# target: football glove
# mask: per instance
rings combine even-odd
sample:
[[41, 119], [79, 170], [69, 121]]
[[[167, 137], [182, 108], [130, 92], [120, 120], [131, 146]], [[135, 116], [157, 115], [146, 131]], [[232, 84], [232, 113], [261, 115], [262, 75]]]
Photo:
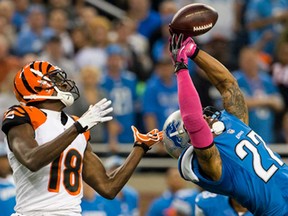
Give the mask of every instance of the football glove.
[[140, 133], [136, 127], [132, 126], [131, 125], [132, 132], [133, 130], [134, 140], [134, 147], [137, 146], [138, 146], [142, 147], [145, 153], [149, 150], [151, 146], [163, 140], [163, 131], [159, 131], [158, 129], [154, 129], [145, 134]]
[[169, 45], [171, 58], [175, 68], [175, 73], [182, 69], [188, 69], [188, 58], [192, 58], [191, 59], [195, 58], [199, 51], [198, 47], [194, 41], [191, 37], [188, 37], [183, 43], [183, 34], [180, 34], [179, 37], [175, 34], [173, 34]]
[[112, 112], [113, 110], [113, 108], [108, 106], [112, 105], [110, 104], [112, 103], [111, 100], [108, 100], [105, 98], [103, 99], [94, 105], [90, 105], [88, 110], [74, 123], [78, 132], [81, 133], [82, 133], [90, 129], [99, 123], [106, 122], [111, 120], [114, 118], [111, 116], [105, 116], [108, 114]]

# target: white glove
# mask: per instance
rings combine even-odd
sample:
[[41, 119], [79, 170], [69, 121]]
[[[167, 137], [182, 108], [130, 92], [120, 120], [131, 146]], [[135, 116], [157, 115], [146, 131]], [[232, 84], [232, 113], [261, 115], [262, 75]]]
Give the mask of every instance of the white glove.
[[90, 129], [99, 123], [106, 122], [111, 120], [114, 118], [111, 116], [106, 116], [107, 114], [112, 112], [113, 110], [113, 108], [108, 106], [112, 105], [110, 104], [112, 103], [111, 100], [108, 100], [105, 98], [103, 99], [94, 105], [90, 105], [88, 110], [74, 123], [78, 132], [81, 133], [82, 133]]

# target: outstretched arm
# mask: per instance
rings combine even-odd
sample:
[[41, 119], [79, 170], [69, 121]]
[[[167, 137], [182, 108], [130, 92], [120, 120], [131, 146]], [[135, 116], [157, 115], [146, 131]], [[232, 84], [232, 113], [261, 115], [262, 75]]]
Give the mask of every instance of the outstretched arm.
[[209, 80], [218, 90], [222, 97], [224, 109], [228, 112], [234, 115], [240, 119], [245, 123], [248, 124], [248, 113], [247, 106], [243, 94], [240, 89], [236, 80], [226, 67], [213, 57], [204, 51], [200, 49], [198, 53], [192, 60], [206, 73]]
[[113, 199], [119, 192], [128, 181], [139, 163], [145, 152], [149, 150], [151, 146], [163, 140], [163, 132], [156, 129], [152, 130], [146, 134], [141, 134], [136, 128], [132, 126], [132, 128], [134, 135], [134, 140], [135, 140], [133, 149], [123, 164], [115, 170], [108, 174], [105, 169], [101, 161], [96, 154], [93, 153], [90, 144], [85, 152], [84, 158], [83, 173], [83, 180], [87, 183], [96, 191], [102, 196], [109, 199]]
[[108, 199], [113, 199], [127, 182], [136, 168], [144, 154], [143, 149], [139, 148], [134, 148], [126, 160], [125, 163], [116, 170], [111, 174], [106, 173], [106, 171], [100, 159], [97, 155], [93, 153], [91, 146], [89, 146], [85, 152], [84, 158], [83, 175], [83, 180], [102, 196]]
[[188, 57], [186, 56], [192, 57], [197, 55], [197, 49], [191, 37], [182, 42], [183, 36], [181, 34], [177, 40], [177, 35], [173, 35], [170, 45], [171, 55], [175, 68], [175, 72], [177, 76], [178, 92], [180, 111], [185, 127], [188, 133], [195, 152], [200, 166], [203, 172], [213, 180], [219, 180], [222, 174], [221, 158], [218, 150], [213, 141], [213, 136], [210, 127], [203, 117], [202, 108], [199, 96], [189, 74], [187, 63], [188, 63]]

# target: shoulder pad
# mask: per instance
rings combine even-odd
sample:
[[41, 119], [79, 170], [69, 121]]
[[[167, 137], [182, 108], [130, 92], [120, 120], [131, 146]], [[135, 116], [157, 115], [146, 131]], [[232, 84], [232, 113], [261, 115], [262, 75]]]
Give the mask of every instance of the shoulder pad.
[[35, 131], [35, 129], [36, 129], [42, 124], [46, 121], [46, 115], [39, 109], [35, 107], [31, 106], [20, 105], [16, 105], [11, 107], [4, 113], [3, 119], [2, 130], [6, 135], [8, 132], [12, 127], [27, 123], [31, 125]]

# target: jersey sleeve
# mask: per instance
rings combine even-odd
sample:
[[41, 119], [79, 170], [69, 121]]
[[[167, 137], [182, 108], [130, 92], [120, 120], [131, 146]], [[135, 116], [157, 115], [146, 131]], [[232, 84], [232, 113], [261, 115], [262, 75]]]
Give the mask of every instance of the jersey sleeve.
[[200, 181], [199, 180], [197, 176], [194, 172], [193, 169], [193, 165], [192, 161], [194, 156], [193, 150], [194, 150], [193, 146], [190, 146], [182, 153], [178, 160], [178, 167], [181, 177], [188, 181], [196, 182]]
[[22, 106], [16, 105], [11, 107], [4, 113], [2, 125], [2, 131], [7, 135], [9, 130], [13, 127], [16, 126], [27, 123], [31, 123], [30, 118], [28, 114]]

